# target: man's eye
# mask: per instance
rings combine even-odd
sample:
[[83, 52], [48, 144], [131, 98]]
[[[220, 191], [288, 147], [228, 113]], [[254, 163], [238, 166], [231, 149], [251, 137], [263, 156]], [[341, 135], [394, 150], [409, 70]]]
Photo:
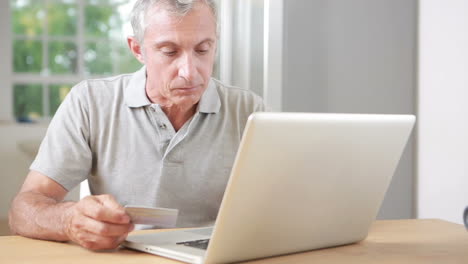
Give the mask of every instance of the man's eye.
[[172, 56], [176, 55], [177, 52], [175, 51], [162, 51], [164, 55], [168, 56]]
[[208, 53], [209, 50], [205, 49], [201, 49], [197, 50], [197, 53], [201, 54], [205, 54]]

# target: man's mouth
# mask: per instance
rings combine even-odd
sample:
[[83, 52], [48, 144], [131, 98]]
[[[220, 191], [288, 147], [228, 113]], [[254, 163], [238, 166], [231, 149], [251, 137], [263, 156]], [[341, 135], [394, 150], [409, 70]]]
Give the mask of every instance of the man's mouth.
[[183, 91], [187, 91], [187, 92], [195, 90], [199, 88], [201, 86], [199, 85], [195, 86], [191, 86], [183, 87], [173, 88], [176, 90]]

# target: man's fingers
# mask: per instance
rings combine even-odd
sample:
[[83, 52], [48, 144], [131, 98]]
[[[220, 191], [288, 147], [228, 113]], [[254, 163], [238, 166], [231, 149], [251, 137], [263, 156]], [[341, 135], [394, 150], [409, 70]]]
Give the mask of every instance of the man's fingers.
[[82, 220], [82, 225], [84, 230], [91, 233], [101, 236], [114, 237], [121, 236], [130, 232], [133, 228], [133, 224], [116, 224], [105, 222], [101, 222], [94, 219], [85, 216]]
[[115, 220], [118, 221], [114, 223], [122, 223], [120, 224], [126, 223], [130, 223], [131, 220], [129, 216], [125, 211], [125, 208], [117, 202], [115, 198], [111, 195], [99, 195], [101, 196], [97, 196], [97, 197], [104, 206], [104, 207], [112, 209], [115, 214]]
[[127, 236], [129, 232], [133, 230], [133, 225], [130, 221], [130, 217], [126, 213], [123, 207], [111, 196], [107, 195], [101, 196], [89, 196], [82, 199], [67, 211], [66, 224], [64, 231], [70, 239], [78, 243], [84, 247], [92, 250], [111, 249], [116, 248]]
[[91, 218], [95, 219], [99, 221], [112, 223], [119, 224], [126, 224], [130, 223], [130, 217], [126, 213], [123, 207], [117, 203], [113, 197], [109, 195], [103, 195], [99, 196], [89, 196], [83, 199], [80, 206], [83, 214]]
[[95, 250], [113, 249], [118, 247], [123, 241], [125, 239], [126, 235], [123, 236], [109, 237], [100, 236], [89, 232], [83, 231], [77, 235], [78, 240], [77, 242], [84, 247], [88, 249]]
[[95, 196], [99, 201], [100, 202], [107, 207], [110, 208], [118, 210], [124, 210], [124, 209], [117, 201], [112, 195], [97, 195], [99, 196]]

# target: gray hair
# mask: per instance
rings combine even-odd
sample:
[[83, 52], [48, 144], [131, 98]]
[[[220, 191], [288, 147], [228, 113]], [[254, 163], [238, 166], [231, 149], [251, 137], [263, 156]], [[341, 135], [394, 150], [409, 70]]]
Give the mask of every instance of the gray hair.
[[197, 2], [202, 2], [208, 5], [213, 13], [215, 19], [217, 29], [217, 8], [214, 0], [137, 0], [130, 15], [131, 23], [133, 30], [134, 35], [139, 43], [141, 44], [143, 43], [144, 35], [147, 25], [145, 22], [146, 20], [146, 15], [148, 10], [155, 5], [160, 3], [168, 6], [167, 10], [173, 13], [182, 17], [192, 10], [194, 6]]

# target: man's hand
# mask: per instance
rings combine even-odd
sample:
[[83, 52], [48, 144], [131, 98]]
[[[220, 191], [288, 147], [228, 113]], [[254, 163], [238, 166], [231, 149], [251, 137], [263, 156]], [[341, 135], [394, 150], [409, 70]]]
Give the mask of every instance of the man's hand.
[[33, 238], [58, 241], [67, 241], [71, 240], [86, 248], [95, 250], [116, 248], [127, 236], [134, 227], [122, 206], [110, 195], [89, 196], [78, 202], [64, 202], [63, 199], [68, 191], [62, 186], [50, 178], [36, 171], [30, 171], [20, 191], [16, 196], [12, 203], [9, 214], [10, 229], [16, 234]]
[[64, 231], [68, 238], [84, 247], [92, 250], [113, 249], [117, 247], [124, 241], [128, 234], [134, 227], [124, 209], [111, 195], [101, 195], [99, 196], [89, 196], [84, 198], [72, 206], [68, 208], [64, 216]]

